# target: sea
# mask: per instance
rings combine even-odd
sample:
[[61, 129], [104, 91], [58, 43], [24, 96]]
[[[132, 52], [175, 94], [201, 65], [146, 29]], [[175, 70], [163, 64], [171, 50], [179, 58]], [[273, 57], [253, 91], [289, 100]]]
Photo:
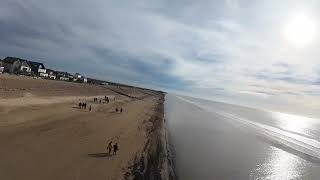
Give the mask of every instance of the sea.
[[301, 116], [240, 106], [171, 94], [167, 94], [165, 101], [165, 115], [174, 165], [175, 172], [179, 180], [290, 180], [299, 180], [303, 179], [312, 180], [320, 180], [320, 120]]

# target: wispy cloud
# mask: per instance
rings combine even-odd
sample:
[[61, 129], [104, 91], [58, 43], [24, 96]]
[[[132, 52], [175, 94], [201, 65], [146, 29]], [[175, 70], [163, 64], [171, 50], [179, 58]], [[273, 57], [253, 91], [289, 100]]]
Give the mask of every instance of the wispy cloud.
[[93, 1], [71, 0], [66, 1], [16, 0], [2, 0], [0, 4], [0, 54], [4, 56], [11, 55], [42, 61], [52, 67], [75, 72], [80, 71], [90, 76], [155, 88], [248, 105], [254, 105], [261, 104], [268, 108], [288, 107], [295, 104], [312, 109], [316, 109], [319, 96], [319, 54], [318, 50], [319, 42], [318, 36], [312, 44], [304, 48], [296, 48], [285, 41], [283, 34], [283, 26], [293, 13], [302, 11], [312, 14], [315, 20], [319, 18], [318, 9], [320, 3], [316, 1], [262, 1], [250, 2], [233, 0], [219, 1], [204, 0], [196, 1], [174, 1], [160, 0], [126, 1], [97, 0]]

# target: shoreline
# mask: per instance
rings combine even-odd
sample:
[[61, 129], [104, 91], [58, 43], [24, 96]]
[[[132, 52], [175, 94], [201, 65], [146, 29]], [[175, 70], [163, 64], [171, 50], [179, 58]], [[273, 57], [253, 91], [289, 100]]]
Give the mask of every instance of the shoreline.
[[146, 129], [148, 138], [143, 149], [143, 151], [140, 155], [136, 155], [135, 160], [133, 165], [129, 167], [129, 172], [125, 175], [125, 179], [129, 179], [138, 180], [143, 179], [172, 180], [176, 180], [177, 178], [174, 171], [173, 162], [171, 153], [170, 146], [168, 131], [165, 119], [164, 109], [165, 95], [166, 94], [162, 93], [160, 98], [156, 107], [155, 113], [148, 121], [152, 123], [150, 127]]

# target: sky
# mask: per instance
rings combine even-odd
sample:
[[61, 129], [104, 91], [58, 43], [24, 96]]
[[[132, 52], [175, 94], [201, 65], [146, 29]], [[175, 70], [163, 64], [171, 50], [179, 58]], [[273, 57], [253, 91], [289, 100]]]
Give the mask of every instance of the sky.
[[169, 92], [255, 107], [320, 117], [320, 84], [319, 37], [317, 33], [320, 14], [320, 1], [314, 0], [305, 1], [295, 0], [197, 0], [113, 0], [57, 0], [53, 1], [33, 0], [0, 0], [0, 57], [13, 56], [43, 62], [48, 67], [71, 72], [80, 72], [89, 77], [162, 90]]

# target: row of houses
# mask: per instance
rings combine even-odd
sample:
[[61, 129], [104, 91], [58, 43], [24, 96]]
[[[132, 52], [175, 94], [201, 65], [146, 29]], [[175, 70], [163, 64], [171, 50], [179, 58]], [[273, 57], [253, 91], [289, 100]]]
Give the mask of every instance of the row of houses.
[[46, 68], [43, 63], [31, 61], [19, 58], [13, 57], [6, 57], [6, 58], [2, 60], [0, 58], [0, 73], [6, 73], [19, 75], [23, 75], [36, 77], [40, 77], [46, 79], [59, 80], [66, 81], [70, 81], [87, 83], [87, 78], [83, 77], [80, 73], [71, 74], [67, 72], [56, 71], [51, 69]]

